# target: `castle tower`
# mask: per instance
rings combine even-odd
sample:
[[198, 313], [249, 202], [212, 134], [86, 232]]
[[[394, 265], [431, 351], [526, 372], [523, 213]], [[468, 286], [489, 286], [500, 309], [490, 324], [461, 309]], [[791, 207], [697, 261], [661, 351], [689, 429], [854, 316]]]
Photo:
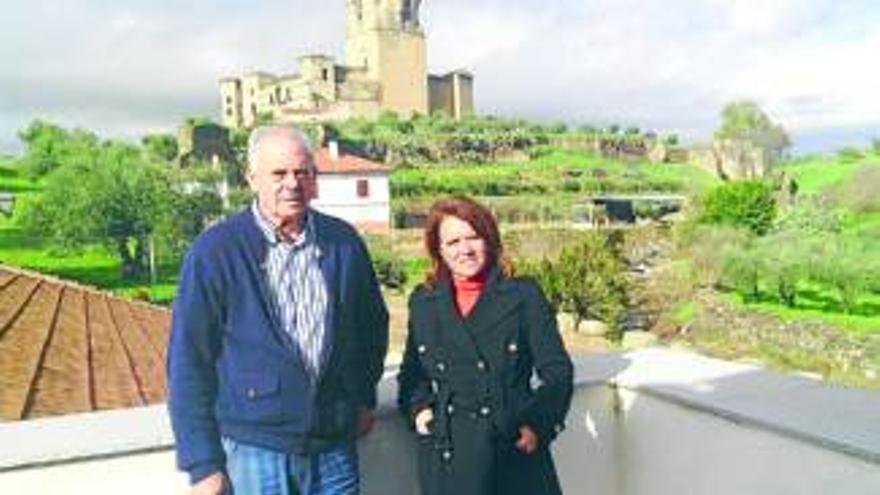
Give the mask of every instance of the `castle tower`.
[[407, 117], [414, 112], [426, 114], [428, 110], [428, 95], [425, 36], [418, 19], [421, 0], [347, 0], [347, 21], [346, 66], [364, 68], [368, 78], [378, 81], [381, 86], [381, 107]]

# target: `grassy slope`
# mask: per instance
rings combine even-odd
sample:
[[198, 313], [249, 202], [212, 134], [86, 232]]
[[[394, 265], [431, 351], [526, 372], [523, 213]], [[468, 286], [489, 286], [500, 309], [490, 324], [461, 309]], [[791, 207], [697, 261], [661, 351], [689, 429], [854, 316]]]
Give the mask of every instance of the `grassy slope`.
[[[801, 320], [818, 320], [842, 329], [862, 334], [880, 334], [880, 294], [867, 294], [862, 297], [853, 315], [847, 315], [842, 313], [836, 292], [813, 285], [800, 292], [796, 308], [787, 308], [768, 297], [766, 301], [748, 304], [742, 303], [738, 297], [730, 296], [728, 300], [752, 310], [774, 315], [786, 321]], [[813, 157], [792, 161], [782, 165], [780, 169], [796, 179], [799, 187], [799, 194], [817, 194], [848, 180], [856, 170], [863, 166], [880, 166], [880, 154], [868, 153], [861, 159], [849, 160], [838, 157]], [[876, 213], [850, 214], [846, 221], [843, 235], [860, 240], [869, 246], [869, 250], [880, 256], [880, 214]]]
[[845, 180], [852, 175], [855, 170], [864, 165], [871, 165], [880, 166], [880, 154], [868, 153], [861, 159], [849, 160], [838, 157], [831, 157], [813, 156], [794, 160], [781, 164], [780, 169], [796, 179], [799, 187], [799, 193], [812, 194], [820, 192], [827, 187], [835, 185]]
[[694, 166], [683, 164], [670, 164], [656, 165], [645, 162], [628, 163], [623, 161], [603, 158], [582, 152], [555, 150], [524, 163], [508, 163], [502, 162], [468, 166], [432, 165], [417, 168], [395, 170], [392, 174], [392, 181], [416, 181], [429, 185], [435, 184], [441, 185], [456, 181], [493, 181], [514, 179], [544, 185], [550, 190], [558, 189], [560, 180], [564, 173], [575, 171], [589, 172], [601, 169], [611, 177], [638, 174], [639, 178], [650, 184], [655, 183], [679, 183], [683, 191], [700, 190], [716, 182], [712, 175]]

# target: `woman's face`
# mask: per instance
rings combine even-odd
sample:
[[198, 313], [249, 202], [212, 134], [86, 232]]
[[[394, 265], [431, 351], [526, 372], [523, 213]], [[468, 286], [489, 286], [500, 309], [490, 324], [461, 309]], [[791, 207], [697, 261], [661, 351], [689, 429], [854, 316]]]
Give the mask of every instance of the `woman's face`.
[[487, 261], [486, 244], [485, 240], [479, 236], [470, 224], [465, 221], [454, 216], [446, 216], [441, 222], [439, 226], [440, 255], [453, 277], [460, 280], [472, 279], [481, 273], [485, 267]]

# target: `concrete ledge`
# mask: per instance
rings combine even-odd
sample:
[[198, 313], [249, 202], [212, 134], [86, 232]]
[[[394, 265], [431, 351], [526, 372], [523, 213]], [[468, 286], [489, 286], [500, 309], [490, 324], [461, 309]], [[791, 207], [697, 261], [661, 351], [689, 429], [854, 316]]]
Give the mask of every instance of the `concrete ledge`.
[[[655, 348], [626, 353], [610, 353], [576, 358], [576, 383], [579, 389], [610, 386], [641, 393], [746, 426], [757, 428], [861, 459], [880, 465], [880, 393], [840, 388], [802, 377], [782, 375], [751, 365], [722, 361], [683, 351]], [[165, 405], [91, 413], [0, 424], [0, 472], [40, 466], [172, 449], [173, 439]], [[389, 369], [379, 387], [379, 416], [383, 431], [403, 431], [395, 408], [396, 386], [393, 369]], [[371, 438], [367, 441], [381, 442], [385, 440]]]
[[0, 471], [99, 458], [120, 456], [173, 448], [174, 442], [165, 405], [158, 405], [121, 410], [104, 411], [5, 423], [0, 423]]
[[880, 393], [863, 390], [842, 388], [809, 378], [772, 372], [758, 366], [719, 360], [684, 351], [661, 348], [652, 348], [621, 354], [609, 354], [581, 359], [577, 363], [577, 381], [580, 386], [594, 384], [598, 381], [655, 397], [738, 423], [762, 429], [880, 465]]

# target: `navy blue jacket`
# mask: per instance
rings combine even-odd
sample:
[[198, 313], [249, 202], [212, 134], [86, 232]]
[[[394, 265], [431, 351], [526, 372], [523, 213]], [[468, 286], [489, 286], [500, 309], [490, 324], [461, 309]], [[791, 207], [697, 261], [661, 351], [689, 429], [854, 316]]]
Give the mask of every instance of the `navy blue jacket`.
[[220, 436], [284, 452], [313, 453], [355, 440], [358, 409], [375, 407], [377, 382], [381, 377], [388, 339], [388, 316], [365, 245], [352, 227], [341, 220], [313, 211], [321, 267], [329, 292], [322, 371], [316, 384], [311, 384], [295, 343], [282, 327], [273, 306], [263, 267], [269, 245], [249, 208], [204, 232], [194, 243], [182, 266], [178, 296], [175, 302], [168, 355], [169, 409], [175, 437], [179, 468], [189, 473], [192, 483], [226, 468]]

